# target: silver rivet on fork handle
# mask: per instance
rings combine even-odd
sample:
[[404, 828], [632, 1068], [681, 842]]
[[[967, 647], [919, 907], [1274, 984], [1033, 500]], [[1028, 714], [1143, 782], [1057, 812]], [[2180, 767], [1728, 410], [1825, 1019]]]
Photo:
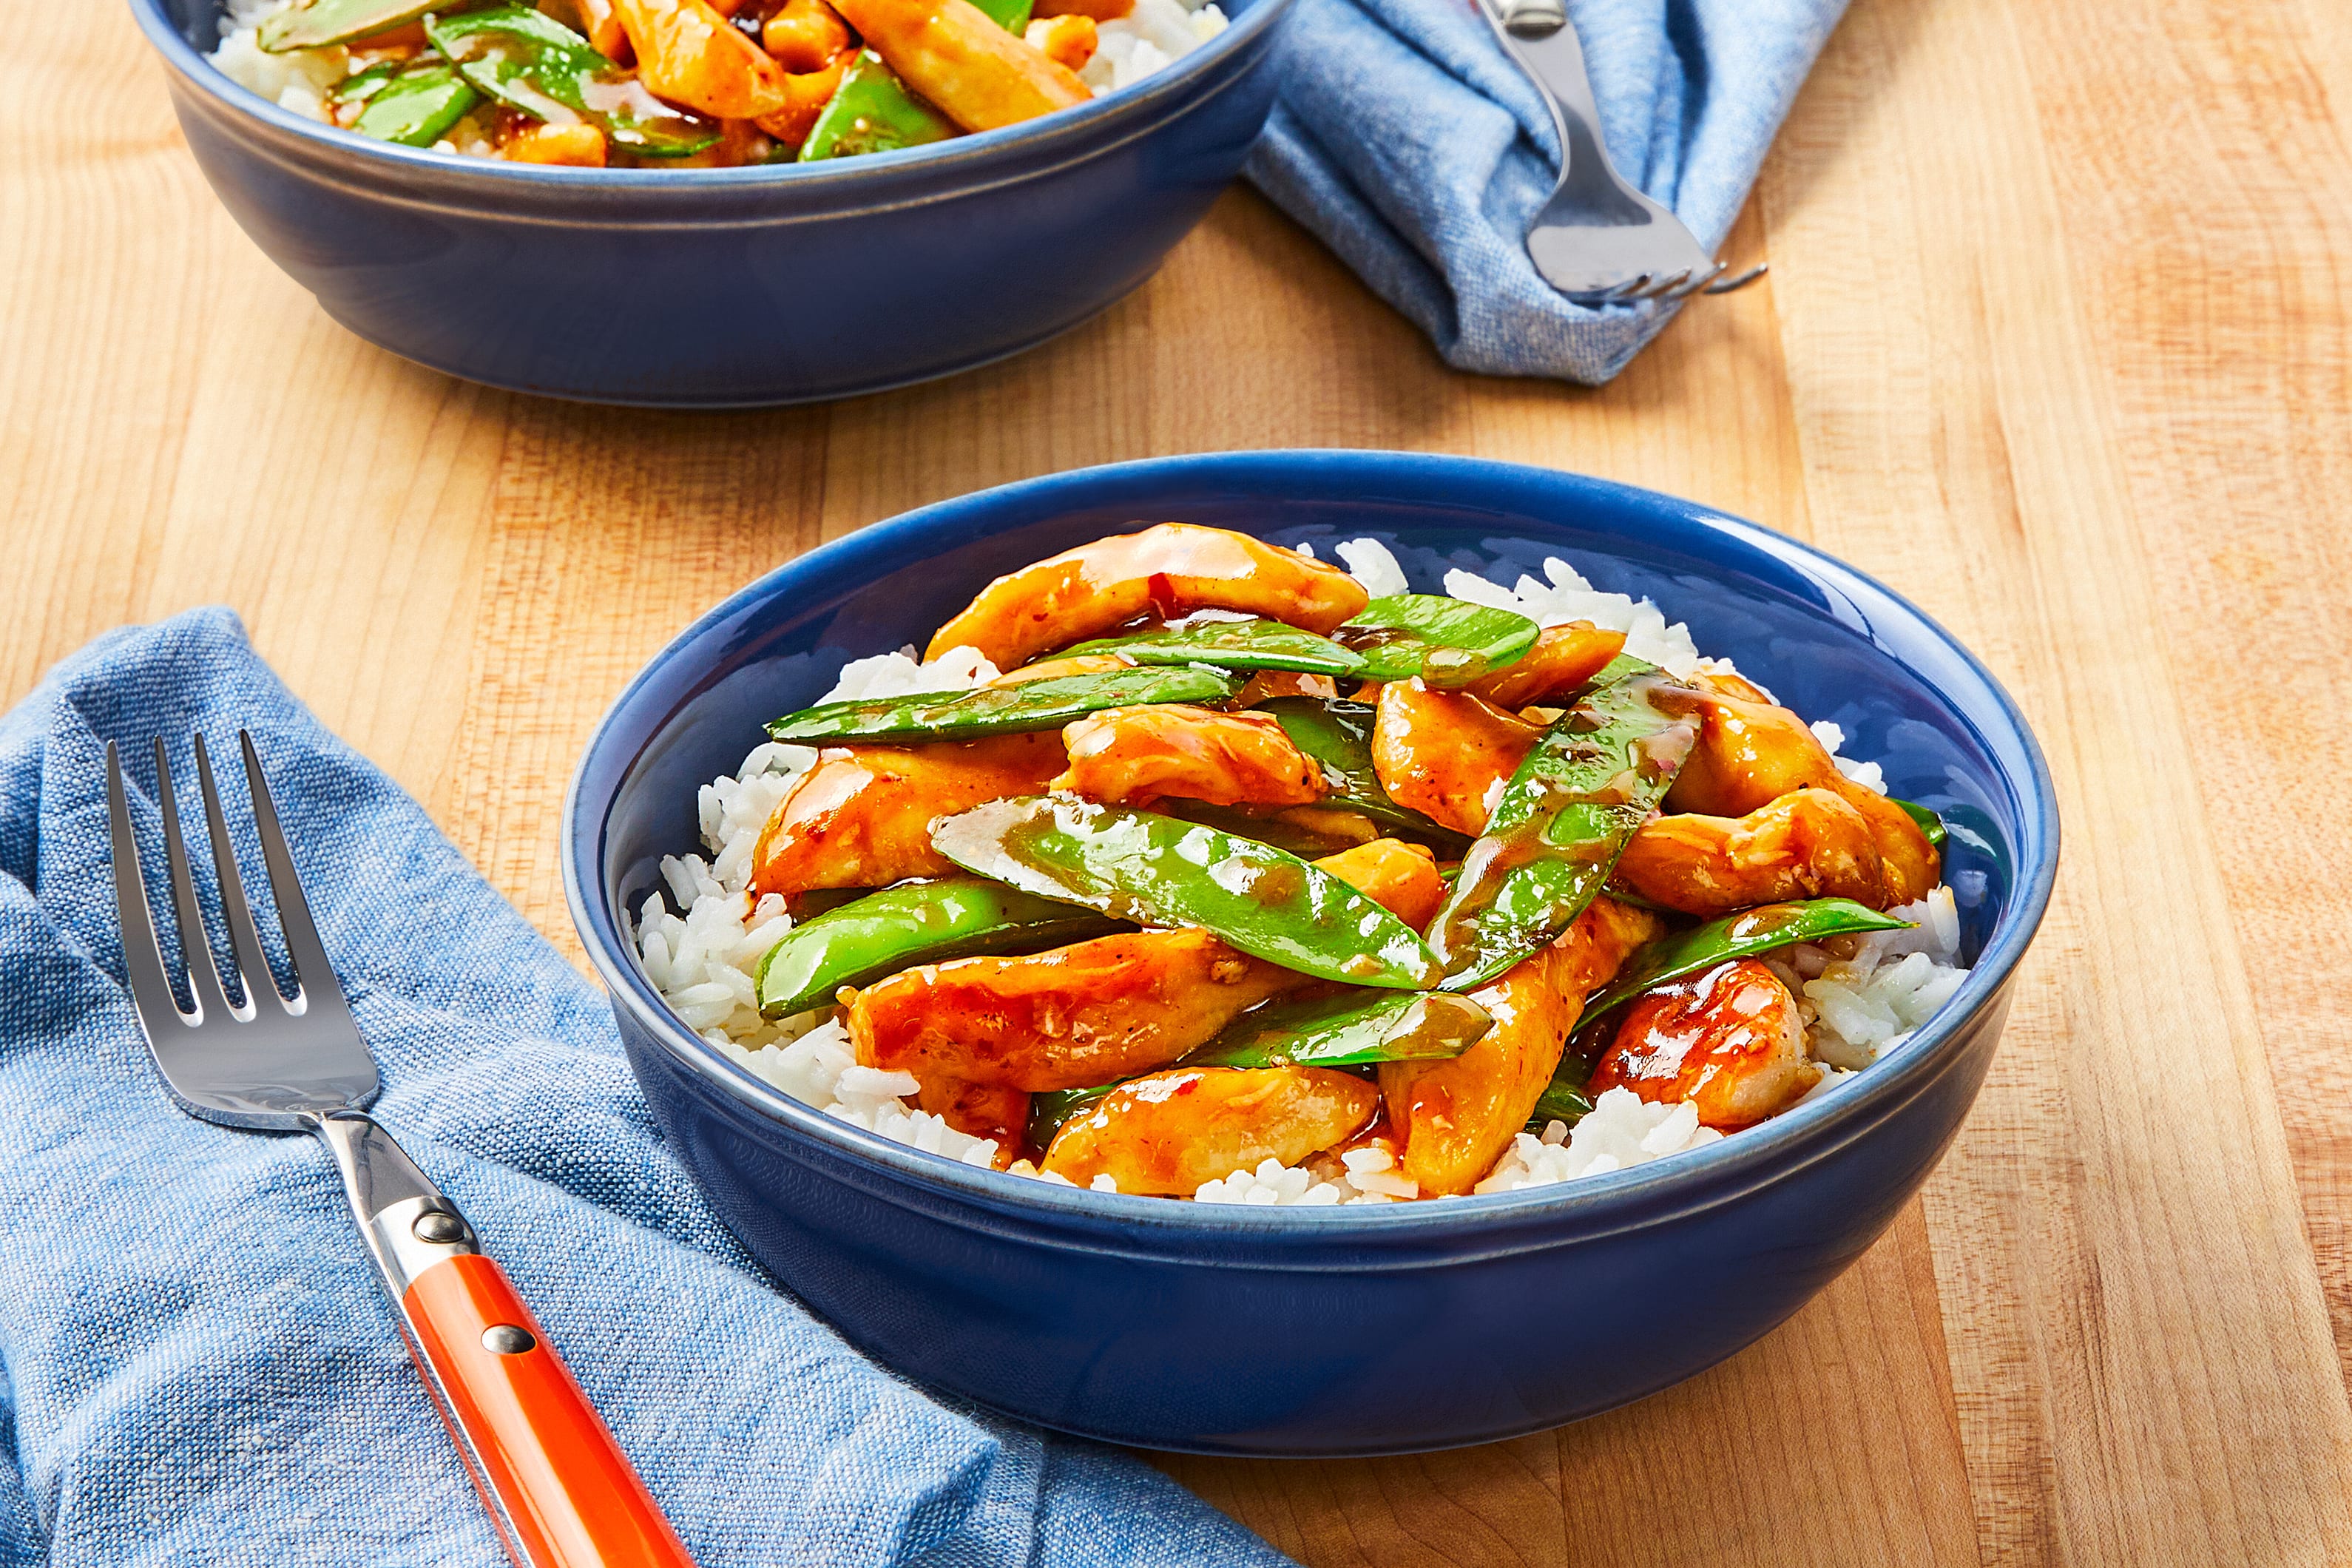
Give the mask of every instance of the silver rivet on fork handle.
[[1525, 38], [1538, 38], [1549, 36], [1567, 25], [1568, 18], [1563, 0], [1507, 0], [1502, 8], [1502, 26], [1515, 37]]

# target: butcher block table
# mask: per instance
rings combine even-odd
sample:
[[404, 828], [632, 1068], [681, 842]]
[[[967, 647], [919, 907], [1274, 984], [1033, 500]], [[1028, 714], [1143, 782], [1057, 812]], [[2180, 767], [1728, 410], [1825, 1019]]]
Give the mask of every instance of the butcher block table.
[[1165, 1460], [1181, 1481], [1317, 1568], [1650, 1563], [2291, 1563], [2352, 1561], [2352, 7], [2340, 0], [1856, 0], [1782, 133], [1727, 255], [1773, 264], [1767, 283], [1692, 306], [1621, 380], [1602, 391], [1462, 376], [1265, 201], [1237, 188], [1138, 295], [1041, 352], [943, 384], [795, 412], [680, 417], [568, 406], [454, 384], [348, 336], [244, 239], [202, 184], [124, 5], [1, 0], [0, 112], [13, 153], [0, 170], [0, 698], [100, 630], [220, 600], [323, 720], [390, 770], [551, 939], [579, 956], [559, 884], [557, 802], [589, 729], [637, 666], [705, 606], [798, 552], [941, 497], [1083, 464], [1236, 447], [1350, 446], [1466, 453], [1577, 469], [1693, 497], [1816, 543], [1893, 584], [1973, 647], [2018, 697], [2047, 747], [2064, 815], [2065, 862], [1982, 1099], [1942, 1165], [1880, 1244], [1797, 1318], [1722, 1367], [1636, 1406], [1558, 1431], [1472, 1450], [1365, 1462]]

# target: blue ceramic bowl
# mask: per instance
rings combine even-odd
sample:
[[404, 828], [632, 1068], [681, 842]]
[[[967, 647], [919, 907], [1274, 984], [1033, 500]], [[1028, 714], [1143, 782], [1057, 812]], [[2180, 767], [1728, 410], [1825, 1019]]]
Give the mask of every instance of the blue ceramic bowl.
[[[2059, 847], [2051, 779], [2027, 725], [1990, 674], [1921, 612], [1853, 570], [1774, 532], [1664, 496], [1548, 470], [1449, 458], [1370, 452], [1274, 452], [1171, 458], [1071, 472], [975, 494], [876, 525], [790, 563], [705, 616], [639, 675], [596, 731], [572, 784], [563, 820], [568, 896], [586, 947], [609, 988], [631, 1063], [666, 1132], [727, 1222], [779, 1279], [880, 1361], [930, 1386], [1053, 1427], [1149, 1447], [1238, 1454], [1370, 1454], [1480, 1442], [1548, 1427], [1642, 1397], [1725, 1359], [1786, 1318], [1872, 1244], [1937, 1163], [1975, 1097], [2001, 1030], [2011, 978], [2049, 900]], [[922, 641], [990, 577], [1103, 533], [1167, 518], [1224, 526], [1286, 543], [1381, 538], [1425, 589], [1451, 564], [1512, 578], [1561, 553], [1601, 587], [1648, 596], [1808, 716], [1843, 725], [1852, 755], [1881, 759], [1895, 793], [1935, 805], [1952, 825], [1948, 876], [1981, 892], [1962, 909], [1972, 977], [1931, 1025], [1839, 1092], [1702, 1150], [1551, 1188], [1407, 1205], [1303, 1209], [1232, 1207], [1082, 1192], [951, 1163], [824, 1118], [722, 1060], [669, 1014], [635, 961], [619, 920], [656, 887], [659, 857], [697, 848], [696, 785], [739, 764], [767, 720], [821, 696], [846, 659]]]
[[168, 63], [175, 111], [205, 174], [242, 228], [339, 321], [367, 340], [429, 367], [500, 388], [597, 402], [684, 407], [746, 406], [841, 397], [951, 374], [1023, 351], [1085, 321], [1140, 284], [1237, 172], [1268, 110], [1276, 79], [1269, 47], [1291, 0], [1234, 0], [1228, 31], [1134, 88], [1028, 124], [843, 163], [700, 171], [572, 170], [449, 157], [375, 142], [286, 111], [230, 81], [201, 57], [215, 44], [222, 0], [131, 0], [142, 27]]

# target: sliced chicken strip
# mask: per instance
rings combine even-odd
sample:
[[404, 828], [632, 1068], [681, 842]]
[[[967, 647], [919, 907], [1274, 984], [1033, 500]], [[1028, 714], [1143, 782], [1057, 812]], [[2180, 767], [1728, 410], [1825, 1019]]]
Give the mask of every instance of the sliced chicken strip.
[[927, 659], [965, 645], [977, 648], [1001, 668], [1014, 668], [1055, 649], [1094, 638], [1147, 614], [1169, 620], [1202, 608], [1223, 608], [1276, 619], [1322, 634], [1362, 611], [1370, 597], [1360, 583], [1339, 569], [1231, 531], [1171, 522], [1091, 542], [995, 580], [932, 638]]
[[1119, 1086], [1063, 1127], [1045, 1158], [1044, 1168], [1085, 1187], [1099, 1175], [1109, 1174], [1122, 1193], [1189, 1196], [1205, 1183], [1255, 1167], [1269, 1157], [1289, 1166], [1347, 1141], [1370, 1121], [1379, 1105], [1378, 1090], [1360, 1077], [1328, 1069], [1287, 1067], [1265, 1068], [1179, 1068], [1150, 1075]]
[[950, 1126], [972, 1137], [996, 1141], [995, 1168], [1006, 1168], [1018, 1157], [1025, 1141], [1030, 1107], [1029, 1092], [1002, 1085], [976, 1084], [947, 1078], [919, 1078], [918, 1108], [947, 1121]]
[[1622, 1087], [1654, 1103], [1693, 1103], [1702, 1124], [1726, 1132], [1754, 1125], [1786, 1109], [1818, 1082], [1821, 1070], [1806, 1058], [1803, 1026], [1795, 998], [1777, 975], [1760, 961], [1735, 960], [1654, 989], [1633, 1001], [1592, 1075], [1591, 1093]]
[[1559, 940], [1470, 995], [1496, 1019], [1492, 1031], [1461, 1056], [1447, 1061], [1386, 1063], [1378, 1071], [1390, 1124], [1403, 1142], [1402, 1171], [1427, 1195], [1469, 1193], [1519, 1132], [1557, 1068], [1586, 996], [1612, 977], [1633, 950], [1660, 933], [1664, 924], [1655, 915], [1604, 897], [1597, 900]]
[[1040, 792], [1066, 763], [1058, 734], [1051, 731], [964, 742], [945, 742], [907, 747], [856, 746], [827, 750], [776, 806], [754, 850], [753, 892], [790, 895], [814, 889], [882, 887], [908, 878], [945, 875], [954, 868], [930, 844], [929, 825], [936, 818], [1001, 798]]
[[1624, 648], [1625, 633], [1601, 629], [1587, 622], [1575, 622], [1545, 629], [1528, 652], [1514, 664], [1469, 684], [1464, 689], [1503, 709], [1515, 710], [1534, 704], [1553, 703], [1582, 688]]
[[1880, 841], [1870, 822], [1844, 797], [1829, 790], [1801, 787], [1738, 819], [1689, 814], [1654, 817], [1636, 831], [1612, 872], [1612, 881], [1647, 900], [1683, 912], [1714, 918], [1760, 904], [1818, 897], [1843, 897], [1882, 910], [1907, 900], [1880, 852]]
[[1474, 837], [1483, 832], [1499, 792], [1542, 734], [1542, 729], [1466, 692], [1433, 689], [1416, 678], [1383, 684], [1379, 696], [1371, 753], [1375, 773], [1391, 799], [1454, 830]]
[[[1909, 816], [1886, 797], [1847, 778], [1804, 721], [1787, 708], [1735, 696], [1709, 695], [1700, 702], [1701, 735], [1665, 799], [1668, 811], [1741, 818], [1802, 787], [1824, 790], [1841, 796], [1867, 822], [1885, 867], [1885, 901], [1892, 906], [1924, 897], [1940, 879], [1940, 856]], [[1754, 688], [1734, 678], [1717, 678], [1709, 684], [1754, 691]]]
[[614, 8], [634, 50], [643, 88], [658, 97], [722, 120], [754, 120], [784, 110], [790, 99], [786, 69], [707, 0], [614, 0]]
[[1091, 100], [1092, 91], [1075, 73], [1003, 27], [968, 0], [837, 0], [835, 9], [906, 83], [967, 132], [979, 132], [1017, 123]]
[[1219, 805], [1296, 806], [1312, 805], [1327, 793], [1320, 771], [1272, 717], [1251, 713], [1223, 713], [1186, 704], [1157, 704], [1105, 710], [1076, 721], [1061, 731], [1070, 765], [1053, 785], [1101, 803], [1146, 805], [1163, 796], [1177, 796]]

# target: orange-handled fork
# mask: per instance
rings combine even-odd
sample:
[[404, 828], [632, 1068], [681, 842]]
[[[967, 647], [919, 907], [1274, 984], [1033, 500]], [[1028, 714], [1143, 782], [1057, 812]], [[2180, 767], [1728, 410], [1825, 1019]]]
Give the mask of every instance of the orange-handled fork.
[[117, 750], [107, 747], [113, 870], [129, 986], [155, 1065], [183, 1110], [240, 1130], [315, 1132], [335, 1155], [356, 1220], [418, 1365], [515, 1564], [529, 1568], [693, 1568], [688, 1553], [502, 1269], [479, 1250], [472, 1226], [363, 1110], [379, 1094], [380, 1079], [314, 925], [249, 734], [241, 733], [245, 771], [281, 931], [299, 984], [293, 998], [281, 996], [259, 945], [202, 736], [194, 748], [220, 896], [245, 1004], [232, 1007], [215, 963], [189, 870], [164, 743], [154, 746], [173, 912], [195, 1011], [180, 1010], [154, 934]]

